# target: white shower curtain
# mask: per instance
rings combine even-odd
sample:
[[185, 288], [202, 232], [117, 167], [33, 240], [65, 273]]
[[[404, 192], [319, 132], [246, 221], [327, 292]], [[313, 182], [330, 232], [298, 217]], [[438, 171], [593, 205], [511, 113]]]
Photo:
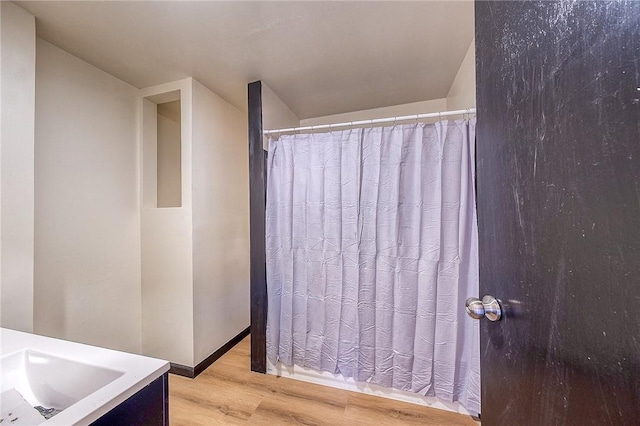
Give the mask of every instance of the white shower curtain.
[[269, 142], [266, 218], [268, 303], [267, 350], [269, 360], [335, 373], [362, 381], [459, 402], [471, 413], [480, 413], [479, 323], [465, 315], [464, 299], [478, 294], [478, 258], [474, 184], [475, 119], [377, 128], [357, 129], [317, 134], [286, 135]]

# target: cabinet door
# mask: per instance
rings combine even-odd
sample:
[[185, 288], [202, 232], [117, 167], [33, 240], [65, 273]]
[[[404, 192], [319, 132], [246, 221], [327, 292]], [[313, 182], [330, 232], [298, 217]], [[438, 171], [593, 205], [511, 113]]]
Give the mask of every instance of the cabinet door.
[[124, 402], [104, 415], [92, 424], [94, 426], [133, 426], [137, 425], [154, 426], [168, 426], [169, 422], [169, 418], [168, 403], [169, 399], [168, 390], [168, 372], [163, 375], [129, 398]]

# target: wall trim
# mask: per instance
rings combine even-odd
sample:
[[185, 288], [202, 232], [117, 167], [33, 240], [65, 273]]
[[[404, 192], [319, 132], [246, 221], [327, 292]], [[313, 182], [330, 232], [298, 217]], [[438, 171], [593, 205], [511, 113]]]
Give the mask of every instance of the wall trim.
[[196, 377], [236, 345], [243, 339], [250, 334], [250, 327], [247, 327], [217, 350], [210, 355], [194, 367], [187, 366], [175, 363], [170, 363], [170, 368], [169, 373], [194, 379]]
[[190, 378], [195, 378], [194, 371], [194, 367], [185, 366], [185, 365], [170, 362], [170, 366], [169, 373]]

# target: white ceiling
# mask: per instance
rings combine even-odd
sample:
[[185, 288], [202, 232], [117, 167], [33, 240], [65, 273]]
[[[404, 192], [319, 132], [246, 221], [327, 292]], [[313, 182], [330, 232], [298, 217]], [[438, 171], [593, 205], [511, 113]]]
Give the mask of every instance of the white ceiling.
[[445, 97], [473, 38], [473, 1], [375, 2], [267, 2], [115, 1], [111, 2], [19, 1], [19, 5], [36, 16], [37, 32], [40, 37], [109, 73], [139, 88], [167, 82], [191, 76], [239, 108], [246, 109], [246, 84], [255, 80], [264, 80], [300, 119]]

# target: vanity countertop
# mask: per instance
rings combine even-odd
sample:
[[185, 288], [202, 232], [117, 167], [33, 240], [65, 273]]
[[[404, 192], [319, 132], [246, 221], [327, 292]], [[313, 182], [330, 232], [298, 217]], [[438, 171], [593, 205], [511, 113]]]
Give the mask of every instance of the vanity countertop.
[[40, 352], [80, 363], [101, 367], [123, 373], [122, 375], [64, 410], [42, 424], [46, 426], [53, 425], [81, 425], [90, 424], [132, 396], [169, 370], [169, 362], [144, 356], [87, 345], [8, 329], [0, 328], [0, 358], [17, 352], [26, 350]]

